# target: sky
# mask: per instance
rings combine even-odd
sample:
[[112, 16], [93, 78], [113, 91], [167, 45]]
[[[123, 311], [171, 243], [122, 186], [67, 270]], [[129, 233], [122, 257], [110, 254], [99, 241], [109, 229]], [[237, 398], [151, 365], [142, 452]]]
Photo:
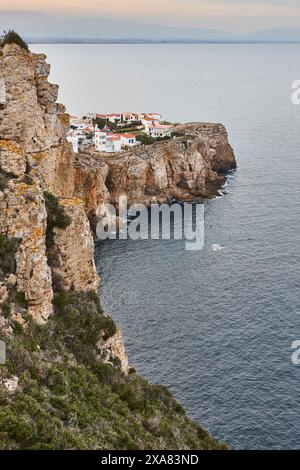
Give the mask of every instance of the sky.
[[138, 22], [198, 28], [211, 28], [234, 32], [250, 32], [265, 29], [280, 27], [295, 28], [300, 27], [300, 0], [41, 0], [0, 0], [0, 10], [11, 10], [34, 11], [55, 14], [65, 14], [79, 16], [95, 16], [120, 19], [130, 19]]

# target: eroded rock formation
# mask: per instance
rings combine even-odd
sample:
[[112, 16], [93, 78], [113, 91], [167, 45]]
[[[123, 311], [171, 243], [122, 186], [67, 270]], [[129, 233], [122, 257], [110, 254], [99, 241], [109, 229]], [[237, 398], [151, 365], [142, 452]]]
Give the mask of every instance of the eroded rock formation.
[[220, 124], [198, 123], [191, 123], [175, 127], [175, 137], [167, 141], [159, 142], [147, 146], [143, 145], [125, 153], [108, 155], [92, 152], [87, 155], [79, 155], [75, 168], [76, 191], [81, 198], [83, 192], [86, 196], [86, 206], [88, 214], [96, 214], [100, 203], [110, 201], [117, 205], [120, 194], [126, 195], [129, 203], [142, 203], [147, 204], [168, 202], [174, 198], [187, 201], [216, 196], [226, 179], [224, 173], [237, 167], [233, 151], [228, 141], [226, 129]]
[[[83, 202], [74, 196], [74, 156], [71, 146], [66, 140], [66, 130], [70, 121], [63, 105], [57, 103], [58, 86], [47, 82], [50, 68], [46, 61], [46, 55], [30, 53], [15, 44], [8, 44], [0, 52], [0, 81], [5, 95], [1, 97], [0, 120], [0, 234], [7, 243], [11, 240], [18, 240], [14, 257], [14, 289], [18, 298], [23, 300], [18, 303], [12, 299], [11, 305], [7, 306], [7, 296], [10, 291], [11, 273], [5, 271], [4, 266], [0, 266], [0, 315], [4, 307], [10, 310], [13, 319], [23, 323], [25, 317], [28, 313], [38, 323], [44, 323], [53, 315], [54, 279], [60, 278], [60, 286], [67, 291], [80, 292], [97, 291], [99, 284], [94, 262], [94, 244]], [[45, 192], [54, 196], [70, 220], [69, 226], [62, 229], [53, 227], [53, 240], [49, 249], [48, 217], [44, 197]], [[111, 337], [105, 354], [107, 361], [114, 360], [120, 352], [120, 360], [123, 370], [127, 372], [128, 364], [119, 330], [115, 337]], [[84, 186], [80, 184], [82, 197], [88, 209], [90, 199], [95, 206], [99, 201], [99, 195], [86, 191]], [[99, 188], [101, 181], [95, 178], [95, 187]], [[7, 319], [0, 324], [7, 329]]]

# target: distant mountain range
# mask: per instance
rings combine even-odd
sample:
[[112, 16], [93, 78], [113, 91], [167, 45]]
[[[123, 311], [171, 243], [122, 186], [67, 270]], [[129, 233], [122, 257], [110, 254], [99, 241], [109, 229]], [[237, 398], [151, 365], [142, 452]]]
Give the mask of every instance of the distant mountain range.
[[194, 29], [146, 24], [123, 20], [115, 20], [104, 18], [93, 18], [75, 17], [53, 16], [37, 12], [7, 11], [0, 11], [0, 30], [14, 29], [22, 35], [29, 42], [151, 42], [284, 42], [295, 42], [300, 43], [300, 28], [294, 29], [288, 29], [280, 28], [261, 31], [249, 34], [239, 34], [209, 29]]

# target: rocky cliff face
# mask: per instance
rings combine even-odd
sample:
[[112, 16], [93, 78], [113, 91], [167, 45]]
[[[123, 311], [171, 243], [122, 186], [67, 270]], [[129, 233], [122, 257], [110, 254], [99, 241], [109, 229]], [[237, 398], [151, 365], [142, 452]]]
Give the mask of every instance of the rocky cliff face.
[[92, 152], [88, 155], [79, 155], [75, 168], [76, 191], [82, 198], [82, 190], [87, 196], [86, 206], [89, 214], [96, 214], [99, 203], [110, 201], [117, 204], [120, 194], [126, 194], [130, 203], [142, 203], [146, 204], [167, 202], [174, 198], [187, 201], [215, 196], [227, 178], [223, 175], [228, 171], [237, 167], [233, 151], [228, 141], [227, 133], [223, 125], [219, 124], [199, 123], [191, 123], [175, 127], [175, 133], [176, 137], [167, 141], [155, 143], [151, 145], [138, 147], [126, 153], [109, 155]]
[[109, 167], [103, 159], [99, 159], [96, 155], [95, 157], [89, 154], [81, 154], [75, 161], [75, 190], [76, 196], [80, 198], [84, 201], [85, 209], [93, 229], [100, 215], [99, 210], [102, 204], [105, 204], [111, 201], [111, 196], [106, 185], [106, 180], [108, 176]]
[[[12, 44], [0, 49], [0, 78], [4, 95], [1, 100], [0, 119], [0, 235], [7, 240], [19, 240], [14, 255], [13, 288], [18, 298], [23, 297], [22, 306], [12, 297], [10, 307], [13, 311], [13, 318], [23, 322], [27, 313], [38, 323], [46, 322], [53, 314], [53, 299], [55, 295], [54, 279], [60, 279], [60, 288], [78, 293], [98, 290], [99, 280], [95, 269], [93, 240], [83, 202], [74, 196], [74, 156], [70, 145], [66, 140], [66, 131], [69, 121], [64, 106], [56, 103], [58, 91], [58, 86], [48, 83], [49, 68], [44, 55], [29, 53], [16, 45]], [[57, 203], [69, 221], [68, 226], [61, 228], [58, 222], [49, 228], [49, 215], [46, 209], [45, 192], [57, 199]], [[115, 356], [117, 350], [123, 367], [126, 371], [128, 366], [124, 348], [120, 347], [120, 332], [116, 338], [117, 348], [108, 347], [107, 361]], [[11, 280], [11, 273], [4, 271], [0, 262], [0, 286], [2, 290], [2, 301], [12, 289], [8, 284]], [[89, 198], [93, 199], [93, 195], [82, 191], [81, 195], [88, 208]], [[52, 218], [58, 218], [59, 214], [52, 214]], [[51, 236], [51, 247], [47, 239]]]

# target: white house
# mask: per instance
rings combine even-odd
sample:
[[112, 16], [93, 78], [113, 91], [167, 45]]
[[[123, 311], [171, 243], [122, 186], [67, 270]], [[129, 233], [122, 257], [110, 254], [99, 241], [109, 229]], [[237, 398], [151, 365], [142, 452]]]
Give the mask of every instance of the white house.
[[96, 117], [96, 113], [88, 113], [87, 115], [87, 119], [91, 121], [92, 122]]
[[134, 134], [126, 133], [121, 135], [122, 146], [129, 146], [129, 147], [137, 145], [137, 143], [136, 138]]
[[97, 114], [97, 118], [100, 119], [102, 119], [108, 121], [112, 123], [117, 123], [121, 122], [122, 116], [121, 114], [117, 113], [118, 114], [114, 113], [110, 114]]
[[148, 113], [147, 115], [149, 118], [155, 120], [153, 121], [157, 121], [160, 122], [162, 117], [161, 114], [157, 113]]
[[140, 144], [140, 142], [137, 142], [134, 134], [127, 133], [123, 134], [118, 134], [100, 130], [97, 125], [95, 128], [95, 147], [96, 151], [103, 152], [120, 152], [122, 149], [122, 147], [132, 147]]
[[156, 125], [153, 125], [148, 128], [148, 132], [151, 137], [155, 138], [170, 137], [172, 132], [172, 127], [168, 125], [154, 124]]
[[79, 131], [83, 131], [83, 130], [87, 125], [87, 124], [81, 117], [75, 116], [70, 116], [70, 126], [71, 126], [77, 130]]
[[120, 135], [116, 134], [109, 134], [107, 135], [106, 152], [110, 152], [114, 153], [115, 152], [121, 152], [122, 146], [122, 140]]
[[121, 135], [104, 132], [100, 130], [96, 127], [95, 132], [95, 147], [96, 151], [103, 152], [113, 153], [116, 152], [120, 152], [122, 148], [122, 140]]
[[123, 121], [126, 122], [139, 122], [140, 118], [138, 113], [126, 112], [122, 114]]
[[147, 116], [142, 119], [141, 122], [144, 127], [147, 134], [149, 134], [149, 130], [150, 128], [156, 126], [154, 125], [159, 125], [160, 121], [158, 121], [154, 119]]
[[94, 137], [95, 143], [95, 149], [98, 151], [104, 151], [107, 141], [107, 133], [105, 132], [100, 131], [96, 125], [95, 132], [95, 139]]

